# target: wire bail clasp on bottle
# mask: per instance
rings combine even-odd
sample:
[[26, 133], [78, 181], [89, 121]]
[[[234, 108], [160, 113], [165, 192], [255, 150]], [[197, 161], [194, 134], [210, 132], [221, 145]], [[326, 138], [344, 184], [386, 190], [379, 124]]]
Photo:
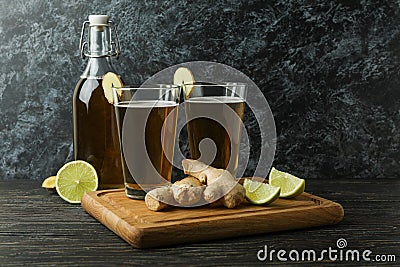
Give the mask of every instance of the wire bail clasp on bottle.
[[[80, 39], [80, 43], [79, 45], [81, 57], [84, 59], [86, 57], [93, 57], [110, 56], [114, 56], [118, 59], [120, 55], [121, 50], [120, 49], [120, 44], [117, 31], [115, 25], [112, 20], [109, 20], [107, 25], [104, 26], [109, 28], [109, 30], [110, 40], [114, 34], [115, 41], [110, 42], [111, 46], [109, 51], [106, 51], [106, 54], [102, 55], [93, 55], [90, 53], [90, 49], [87, 48], [89, 44], [89, 42], [85, 40], [85, 35], [86, 35], [88, 40], [89, 40], [90, 33], [90, 29], [93, 27], [99, 27], [96, 25], [90, 25], [90, 21], [83, 21]], [[85, 34], [86, 33], [85, 28], [89, 28], [88, 34]]]

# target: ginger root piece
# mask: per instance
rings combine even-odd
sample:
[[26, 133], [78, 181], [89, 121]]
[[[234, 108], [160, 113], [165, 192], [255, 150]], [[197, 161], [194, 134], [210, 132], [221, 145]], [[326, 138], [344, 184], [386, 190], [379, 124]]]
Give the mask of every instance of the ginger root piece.
[[190, 159], [184, 159], [182, 162], [185, 174], [191, 175], [199, 179], [203, 183], [208, 184], [203, 194], [205, 200], [211, 203], [219, 199], [221, 199], [222, 204], [226, 207], [230, 208], [234, 208], [241, 204], [241, 203], [245, 201], [245, 190], [243, 186], [239, 184], [237, 180], [227, 171], [222, 169], [217, 169], [207, 165], [199, 161]]
[[166, 203], [173, 203], [174, 201], [173, 195], [172, 191], [170, 187], [161, 187], [152, 190], [147, 193], [145, 197], [145, 203], [148, 209], [155, 211], [159, 211], [167, 207], [169, 205]]
[[[184, 206], [189, 206], [198, 203], [203, 197], [208, 202], [214, 204], [221, 204], [228, 208], [235, 208], [245, 201], [245, 190], [243, 186], [239, 184], [237, 180], [227, 171], [223, 169], [217, 169], [196, 160], [186, 159], [182, 161], [185, 174], [189, 174], [190, 176], [176, 182], [171, 187], [164, 187], [155, 189], [147, 193], [145, 199], [146, 204], [149, 209], [155, 211], [159, 211], [167, 207], [169, 203], [178, 203]], [[207, 185], [205, 188], [201, 185]]]
[[197, 178], [202, 184], [207, 185], [211, 184], [214, 180], [218, 178], [224, 170], [222, 169], [217, 169], [205, 164], [205, 163], [196, 160], [188, 159], [184, 159], [182, 162], [183, 170], [184, 168], [184, 173], [192, 176]]
[[202, 184], [197, 178], [189, 176], [179, 181], [175, 182], [172, 188], [173, 195], [176, 202], [182, 205], [187, 206], [192, 205], [198, 202], [199, 202], [202, 197], [203, 192], [204, 188], [203, 188]]
[[226, 194], [221, 200], [223, 205], [228, 208], [234, 208], [238, 206], [245, 201], [245, 193], [246, 195], [245, 189], [242, 185], [238, 184], [236, 184], [233, 189]]
[[192, 176], [189, 176], [181, 180], [175, 182], [174, 185], [182, 186], [181, 185], [189, 186], [193, 187], [202, 186], [202, 183], [196, 178]]
[[201, 183], [197, 178], [189, 176], [179, 181], [175, 182], [172, 186], [156, 188], [148, 192], [145, 197], [145, 203], [148, 209], [155, 211], [159, 211], [165, 209], [169, 204], [173, 203], [177, 203], [186, 206], [188, 206], [199, 202], [202, 197], [204, 189]]

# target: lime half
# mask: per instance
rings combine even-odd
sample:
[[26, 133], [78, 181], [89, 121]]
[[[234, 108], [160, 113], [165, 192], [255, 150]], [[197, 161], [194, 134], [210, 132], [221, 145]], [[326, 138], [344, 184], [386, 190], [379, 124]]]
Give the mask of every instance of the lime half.
[[297, 177], [288, 173], [283, 172], [278, 170], [273, 167], [269, 175], [269, 183], [274, 186], [280, 187], [281, 188], [280, 197], [285, 198], [293, 198], [303, 193], [305, 188], [305, 180]]
[[264, 183], [256, 181], [253, 181], [249, 179], [245, 179], [243, 185], [246, 191], [246, 197], [251, 203], [256, 204], [263, 204], [265, 205], [271, 203], [277, 199], [279, 197], [280, 193], [280, 188]]
[[98, 184], [98, 179], [97, 174], [93, 166], [88, 163], [84, 161], [79, 160], [77, 161], [73, 161], [66, 164], [58, 171], [56, 178], [56, 189], [61, 198], [70, 203], [80, 203], [81, 199], [85, 192], [93, 191], [97, 190]]

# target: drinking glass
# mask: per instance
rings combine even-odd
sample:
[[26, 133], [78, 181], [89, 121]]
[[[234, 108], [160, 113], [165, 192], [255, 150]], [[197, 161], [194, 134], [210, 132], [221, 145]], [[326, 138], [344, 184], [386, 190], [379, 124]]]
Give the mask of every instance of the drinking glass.
[[172, 162], [174, 152], [179, 96], [180, 92], [179, 87], [167, 84], [142, 87], [133, 87], [113, 88], [113, 93], [114, 105], [118, 129], [118, 135], [121, 152], [122, 163], [125, 188], [127, 196], [134, 199], [144, 199], [145, 194], [152, 189], [168, 184], [171, 180]]
[[238, 167], [238, 163], [240, 148], [240, 143], [245, 107], [245, 101], [247, 90], [246, 84], [242, 83], [226, 83], [222, 84], [198, 83], [191, 85], [185, 85], [184, 91], [185, 109], [190, 146], [190, 150], [192, 159], [197, 159], [216, 168], [226, 169], [235, 175]]

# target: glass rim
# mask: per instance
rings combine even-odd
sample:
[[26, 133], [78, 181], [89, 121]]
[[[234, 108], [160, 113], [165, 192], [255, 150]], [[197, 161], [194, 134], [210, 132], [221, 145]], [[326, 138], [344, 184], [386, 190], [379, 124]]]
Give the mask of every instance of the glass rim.
[[[197, 82], [192, 83], [176, 84], [163, 84], [163, 83], [144, 85], [125, 85], [121, 87], [112, 87], [112, 89], [125, 90], [136, 90], [151, 89], [155, 90], [170, 89], [178, 89], [183, 86], [192, 85], [190, 86], [213, 87], [218, 86], [225, 87], [242, 86], [246, 87], [249, 83], [237, 82], [220, 82], [215, 84], [211, 84], [210, 82], [205, 82], [199, 81]], [[202, 84], [204, 83], [208, 83], [209, 84]]]
[[179, 89], [179, 86], [174, 84], [152, 84], [150, 85], [125, 85], [121, 87], [111, 87], [113, 91], [114, 90], [121, 90], [125, 91], [132, 90], [170, 90]]
[[[232, 81], [226, 82], [220, 82], [215, 84], [211, 84], [210, 82], [196, 81], [198, 82], [190, 83], [185, 83], [182, 85], [189, 85], [196, 86], [209, 87], [222, 86], [220, 87], [238, 86], [247, 86], [248, 84], [249, 83], [237, 82], [230, 82]], [[207, 83], [209, 84], [201, 84], [203, 83]], [[178, 86], [180, 86], [179, 84]]]

